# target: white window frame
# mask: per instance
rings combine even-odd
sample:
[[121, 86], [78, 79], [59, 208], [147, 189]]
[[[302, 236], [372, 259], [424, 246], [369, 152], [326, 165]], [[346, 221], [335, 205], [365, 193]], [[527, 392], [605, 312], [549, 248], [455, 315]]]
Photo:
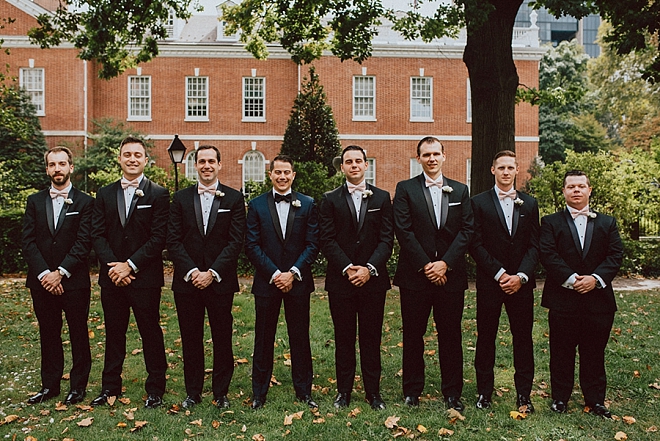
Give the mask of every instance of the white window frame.
[[[194, 122], [198, 121], [207, 122], [209, 121], [209, 76], [187, 76], [185, 83], [185, 121], [190, 121]], [[191, 96], [190, 82], [203, 80], [205, 89], [205, 93], [204, 96], [200, 95], [196, 96]], [[203, 104], [205, 115], [190, 115], [191, 109], [191, 105], [195, 100], [203, 101]], [[199, 108], [203, 106], [198, 103]]]
[[[352, 94], [353, 100], [353, 121], [376, 121], [376, 77], [371, 75], [357, 75], [353, 77], [353, 90]], [[366, 94], [358, 96], [357, 94], [358, 90], [357, 83], [363, 81], [367, 81], [372, 80], [372, 91], [371, 95]], [[358, 103], [358, 100], [365, 100], [367, 103], [370, 98], [372, 105], [372, 114], [364, 114], [358, 115], [358, 107], [361, 107], [362, 103]]]
[[185, 164], [185, 175], [187, 179], [197, 182], [198, 180], [198, 175], [197, 170], [195, 166], [195, 154], [196, 150], [188, 153], [186, 157]]
[[[152, 109], [152, 87], [151, 76], [147, 75], [133, 75], [128, 77], [128, 92], [127, 90], [128, 98], [128, 114], [127, 121], [151, 121]], [[146, 96], [138, 95], [132, 95], [131, 81], [135, 79], [141, 82], [145, 80], [148, 85], [148, 93]], [[147, 106], [147, 115], [136, 115], [132, 114], [132, 106], [133, 100], [138, 100], [142, 99], [146, 100]]]
[[[253, 76], [251, 77], [242, 77], [242, 122], [266, 122], [266, 77], [259, 77]], [[249, 97], [246, 96], [247, 84], [248, 82], [252, 82], [260, 79], [262, 86], [262, 97], [260, 98], [262, 102], [262, 116], [246, 116], [247, 111], [246, 106], [248, 100], [254, 100], [258, 102], [259, 98]]]
[[176, 21], [176, 17], [174, 9], [170, 8], [168, 12], [168, 17], [165, 22], [164, 27], [167, 33], [166, 39], [175, 39]]
[[366, 183], [370, 184], [371, 185], [376, 186], [376, 159], [374, 158], [367, 158], [368, 167], [367, 168], [364, 175]]
[[[257, 150], [250, 150], [244, 154], [241, 162], [242, 166], [242, 188], [245, 189], [246, 183], [250, 180], [259, 183], [263, 183], [265, 180], [266, 162], [265, 157], [263, 153]], [[254, 156], [261, 160], [261, 164], [254, 165], [249, 163], [255, 161], [247, 158], [250, 156]], [[260, 171], [259, 179], [254, 179], [256, 176], [258, 171]], [[250, 167], [255, 169], [253, 170], [246, 170]], [[252, 173], [255, 175], [252, 176], [247, 176]]]
[[[434, 122], [433, 113], [433, 77], [417, 76], [412, 76], [410, 79], [410, 122]], [[414, 84], [416, 80], [421, 80], [424, 82], [428, 82], [429, 88], [429, 96], [414, 96], [415, 94]], [[414, 108], [416, 103], [423, 101], [424, 100], [429, 100], [429, 114], [425, 116], [418, 116], [414, 115]]]
[[417, 158], [411, 158], [410, 161], [410, 178], [416, 177], [417, 176], [423, 172], [423, 170], [422, 166], [417, 160]]
[[[36, 107], [36, 116], [45, 116], [45, 68], [31, 68], [20, 68], [19, 73], [19, 86], [25, 90], [30, 97], [32, 104]], [[35, 81], [26, 84], [27, 77], [31, 76], [39, 71], [40, 79], [39, 83]]]
[[472, 120], [472, 109], [471, 88], [470, 80], [468, 77], [466, 84], [466, 122], [471, 124]]

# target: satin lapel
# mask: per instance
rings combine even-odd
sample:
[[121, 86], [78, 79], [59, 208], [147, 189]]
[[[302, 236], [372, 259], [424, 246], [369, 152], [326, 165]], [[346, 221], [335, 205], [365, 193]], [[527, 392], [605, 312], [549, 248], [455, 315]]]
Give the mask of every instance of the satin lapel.
[[54, 219], [54, 213], [52, 205], [52, 200], [48, 192], [46, 192], [45, 204], [46, 214], [48, 226], [52, 236], [56, 235], [55, 234]]
[[368, 204], [370, 197], [362, 197], [361, 200], [361, 204], [359, 221], [357, 229], [358, 234], [362, 228], [363, 227], [367, 211], [368, 211]]
[[278, 237], [283, 244], [284, 238], [282, 234], [281, 227], [279, 220], [278, 212], [276, 208], [272, 191], [267, 194], [267, 202], [268, 208], [270, 212], [274, 228], [276, 232]]
[[[140, 199], [137, 195], [137, 189], [133, 196], [130, 206], [126, 222], [128, 222], [134, 211], [138, 201]], [[141, 190], [146, 194], [146, 188], [148, 185], [149, 180], [145, 177], [144, 177], [139, 185], [138, 189]]]
[[297, 193], [292, 191], [291, 195], [292, 195], [291, 203], [289, 209], [286, 225], [286, 236], [284, 239], [285, 244], [291, 236], [295, 217], [295, 213], [296, 207], [294, 207], [294, 203], [297, 199]]
[[419, 183], [421, 187], [422, 193], [424, 196], [426, 201], [427, 207], [428, 212], [430, 217], [431, 223], [437, 230], [438, 228], [437, 221], [433, 207], [433, 203], [431, 195], [430, 190], [426, 187], [423, 174], [421, 174], [419, 179]]
[[[449, 193], [445, 193], [445, 192], [441, 190], [441, 210], [440, 229], [442, 229], [446, 223], [448, 215]], [[448, 182], [446, 178], [443, 177], [443, 186], [448, 186]]]
[[[220, 207], [222, 198], [215, 196], [212, 203], [211, 210], [209, 214], [207, 229], [207, 234], [211, 232], [214, 225], [217, 219], [218, 210]], [[222, 187], [218, 182], [218, 189], [222, 191]]]
[[575, 244], [577, 250], [579, 251], [580, 255], [582, 255], [582, 248], [576, 226], [568, 209], [564, 209], [564, 215]]
[[203, 216], [200, 198], [197, 192], [197, 185], [195, 185], [195, 190], [192, 198], [197, 226], [201, 236], [204, 237], [205, 235], [203, 223]]
[[117, 207], [120, 220], [123, 228], [126, 224], [126, 210], [124, 196], [124, 191], [119, 183], [117, 185], [116, 195], [117, 203]]
[[500, 202], [494, 189], [493, 188], [490, 192], [492, 201], [494, 206], [494, 208], [506, 233], [509, 234], [508, 228]]
[[351, 214], [351, 216], [352, 222], [357, 232], [358, 228], [358, 221], [354, 203], [351, 194], [349, 193], [346, 185], [344, 185], [342, 191], [349, 210]]
[[[64, 222], [65, 217], [70, 205], [64, 202], [58, 220], [57, 226], [55, 228], [54, 235], [58, 235], [57, 234], [60, 230]], [[68, 195], [71, 200], [75, 200], [73, 195], [74, 191], [72, 186], [72, 194]], [[52, 207], [52, 202], [51, 204], [51, 209]]]
[[587, 256], [592, 240], [594, 229], [594, 225], [595, 219], [588, 218], [586, 228], [584, 246], [582, 255], [583, 259]]
[[[521, 206], [514, 203], [513, 204], [513, 212], [512, 227], [511, 236], [512, 238], [515, 234], [518, 226], [520, 214]], [[516, 193], [516, 194], [518, 198], [518, 193]]]

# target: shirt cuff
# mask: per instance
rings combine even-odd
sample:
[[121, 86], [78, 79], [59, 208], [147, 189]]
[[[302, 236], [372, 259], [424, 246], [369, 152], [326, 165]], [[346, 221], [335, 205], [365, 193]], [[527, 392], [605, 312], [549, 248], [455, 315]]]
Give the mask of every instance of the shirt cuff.
[[569, 289], [574, 289], [573, 286], [576, 280], [577, 274], [578, 273], [573, 273], [562, 285], [562, 287]]
[[597, 280], [597, 284], [596, 288], [599, 289], [605, 288], [607, 286], [606, 284], [600, 276], [594, 273], [595, 274], [590, 274]]
[[504, 268], [500, 268], [500, 269], [496, 274], [494, 278], [495, 280], [499, 282], [499, 280], [502, 275], [506, 273], [506, 270]]
[[193, 272], [198, 271], [198, 268], [196, 267], [192, 269], [183, 277], [184, 281], [186, 282], [190, 281], [191, 277]]
[[269, 284], [272, 284], [274, 279], [275, 278], [282, 273], [281, 272], [279, 269], [275, 271], [271, 277]]
[[51, 272], [49, 269], [47, 269], [45, 270], [37, 276], [37, 277], [40, 282], [43, 277]]
[[377, 270], [375, 266], [374, 267], [371, 263], [367, 263], [366, 265], [369, 270], [371, 276], [375, 276], [377, 277], [379, 275]]
[[523, 272], [518, 272], [516, 275], [521, 278], [521, 283], [524, 284], [528, 282], [529, 281], [529, 277]]
[[137, 274], [139, 270], [138, 269], [136, 265], [129, 259], [128, 258], [127, 262], [129, 266], [133, 269], [134, 273], [136, 273]]
[[342, 271], [342, 275], [346, 275], [347, 270], [352, 266], [354, 265], [351, 263], [345, 267]]
[[71, 273], [64, 268], [60, 266], [57, 268], [62, 271], [67, 278], [69, 278], [71, 277]]
[[214, 270], [213, 269], [209, 269], [209, 272], [211, 272], [214, 278], [217, 282], [221, 282], [222, 279], [221, 278], [218, 273]]
[[291, 271], [294, 275], [294, 278], [299, 281], [302, 281], [302, 276], [299, 269], [297, 267], [293, 266], [292, 268], [291, 266], [290, 273]]

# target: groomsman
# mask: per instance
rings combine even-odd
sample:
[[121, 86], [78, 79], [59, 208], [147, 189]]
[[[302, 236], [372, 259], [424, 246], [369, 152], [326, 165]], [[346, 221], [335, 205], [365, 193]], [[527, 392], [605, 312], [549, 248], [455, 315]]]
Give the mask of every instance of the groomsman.
[[468, 288], [465, 257], [473, 230], [473, 217], [467, 186], [442, 175], [442, 167], [446, 159], [444, 147], [436, 137], [425, 137], [417, 144], [417, 161], [422, 165], [423, 173], [415, 177], [397, 184], [393, 205], [396, 236], [400, 245], [400, 252], [394, 284], [400, 287], [400, 293], [403, 327], [403, 389], [406, 405], [417, 406], [424, 387], [424, 340], [429, 316], [432, 310], [438, 336], [438, 350], [442, 380], [441, 387], [446, 405], [459, 411], [465, 409], [460, 399], [463, 383], [463, 363], [461, 326], [464, 303], [464, 291]]
[[615, 219], [609, 216], [592, 211], [588, 205], [592, 189], [589, 179], [583, 171], [573, 170], [564, 174], [563, 193], [567, 206], [565, 210], [542, 218], [540, 236], [540, 258], [547, 272], [541, 305], [549, 309], [550, 375], [553, 401], [551, 411], [564, 414], [573, 389], [576, 347], [580, 355], [579, 379], [587, 409], [592, 413], [607, 418], [613, 417], [604, 404], [606, 388], [605, 351], [617, 307], [611, 283], [622, 264], [623, 248]]
[[291, 351], [292, 380], [297, 398], [312, 408], [319, 407], [312, 398], [311, 391], [313, 371], [309, 335], [310, 319], [309, 315], [310, 295], [314, 288], [311, 266], [318, 254], [318, 224], [316, 207], [312, 198], [290, 189], [296, 176], [292, 159], [285, 155], [277, 155], [271, 163], [269, 176], [274, 188], [250, 201], [248, 206], [245, 251], [256, 270], [252, 290], [255, 297], [255, 340], [252, 377], [253, 400], [251, 408], [256, 409], [263, 407], [270, 384], [273, 366], [274, 342], [281, 305], [283, 301]]
[[91, 402], [92, 407], [106, 404], [110, 397], [122, 395], [122, 367], [126, 352], [126, 333], [132, 308], [143, 344], [143, 352], [148, 375], [145, 386], [148, 396], [144, 407], [153, 408], [161, 405], [166, 383], [165, 375], [167, 367], [159, 312], [161, 289], [164, 283], [162, 255], [166, 239], [169, 208], [169, 194], [167, 190], [146, 178], [143, 173], [148, 157], [143, 141], [134, 137], [127, 137], [121, 142], [119, 160], [123, 176], [120, 180], [98, 190], [93, 217], [92, 238], [94, 248], [99, 259], [99, 280], [106, 332], [105, 358], [100, 395]]
[[168, 228], [167, 247], [175, 268], [172, 285], [183, 344], [184, 374], [187, 396], [182, 404], [182, 408], [189, 408], [201, 402], [204, 377], [204, 331], [205, 309], [208, 314], [214, 348], [212, 388], [216, 407], [225, 408], [230, 406], [227, 394], [234, 367], [232, 344], [232, 306], [234, 293], [239, 290], [236, 270], [238, 257], [242, 248], [245, 229], [245, 207], [242, 193], [219, 183], [218, 176], [221, 166], [220, 152], [213, 146], [200, 146], [194, 155], [198, 178], [198, 184], [177, 192], [171, 206]]
[[91, 222], [94, 199], [72, 186], [70, 176], [74, 169], [71, 151], [65, 147], [56, 147], [46, 152], [44, 156], [47, 174], [51, 182], [51, 187], [28, 197], [25, 215], [23, 221], [22, 248], [28, 267], [26, 285], [30, 290], [39, 327], [41, 346], [41, 390], [27, 400], [28, 404], [40, 403], [60, 395], [60, 382], [64, 368], [64, 357], [61, 337], [63, 311], [69, 328], [73, 363], [70, 373], [70, 390], [65, 400], [67, 406], [83, 401], [91, 367], [91, 356], [89, 344], [87, 322], [90, 298], [90, 283], [88, 257], [91, 247]]
[[386, 409], [380, 394], [381, 359], [380, 347], [386, 291], [391, 287], [386, 265], [393, 248], [393, 223], [391, 202], [389, 193], [366, 183], [364, 175], [368, 167], [366, 155], [360, 146], [347, 146], [341, 154], [341, 169], [346, 177], [346, 184], [324, 194], [319, 211], [319, 220], [322, 250], [328, 261], [325, 288], [329, 295], [329, 303], [335, 331], [335, 352], [337, 387], [338, 393], [334, 402], [335, 408], [343, 408], [350, 404], [356, 367], [355, 342], [359, 322], [359, 341], [362, 376], [367, 400], [374, 410]]
[[478, 334], [475, 361], [478, 396], [476, 407], [482, 409], [491, 408], [494, 383], [494, 369], [497, 335], [502, 306], [505, 306], [513, 339], [513, 346], [515, 371], [514, 380], [517, 392], [517, 406], [522, 413], [531, 413], [535, 411], [530, 399], [530, 395], [534, 372], [534, 361], [532, 335], [535, 279], [534, 274], [538, 261], [539, 221], [539, 209], [535, 199], [521, 192], [517, 192], [514, 186], [519, 167], [514, 151], [504, 150], [495, 155], [491, 171], [495, 178], [495, 187], [476, 196], [471, 200], [475, 223], [474, 233], [470, 246], [470, 252], [477, 265], [477, 328]]

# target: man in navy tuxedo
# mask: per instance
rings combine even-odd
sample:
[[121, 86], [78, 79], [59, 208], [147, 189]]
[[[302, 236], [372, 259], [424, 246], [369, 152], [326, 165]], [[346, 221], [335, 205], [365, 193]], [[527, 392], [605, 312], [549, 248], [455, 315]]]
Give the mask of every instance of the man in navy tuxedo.
[[359, 340], [362, 377], [367, 400], [374, 410], [385, 409], [386, 405], [380, 395], [381, 358], [380, 348], [386, 291], [391, 287], [386, 265], [393, 248], [393, 223], [391, 202], [389, 193], [365, 182], [365, 175], [368, 165], [365, 151], [360, 146], [347, 146], [341, 154], [341, 169], [346, 177], [346, 184], [324, 194], [319, 211], [319, 219], [322, 250], [328, 261], [325, 288], [328, 292], [330, 309], [334, 326], [337, 388], [338, 392], [333, 406], [343, 408], [350, 404], [356, 367], [355, 342], [359, 324]]
[[64, 404], [75, 404], [83, 400], [91, 367], [91, 357], [87, 325], [90, 297], [90, 283], [88, 257], [91, 247], [91, 223], [94, 199], [72, 186], [70, 176], [74, 169], [71, 151], [65, 147], [56, 147], [45, 153], [46, 172], [51, 180], [51, 187], [28, 197], [25, 215], [23, 221], [22, 244], [23, 255], [28, 265], [26, 284], [30, 291], [39, 326], [41, 345], [41, 373], [42, 389], [28, 400], [28, 404], [39, 403], [60, 395], [60, 382], [64, 368], [64, 358], [61, 336], [63, 310], [69, 329], [73, 363], [70, 373], [70, 389]]
[[316, 207], [313, 198], [291, 190], [295, 175], [293, 160], [285, 155], [277, 155], [271, 163], [269, 176], [274, 188], [250, 201], [248, 206], [245, 251], [256, 270], [252, 290], [255, 297], [255, 339], [252, 378], [253, 399], [252, 408], [257, 409], [263, 407], [270, 384], [273, 366], [274, 341], [281, 305], [283, 301], [291, 351], [292, 380], [297, 398], [312, 408], [318, 408], [311, 395], [313, 371], [309, 335], [309, 319], [310, 295], [314, 288], [311, 266], [318, 253], [318, 224]]
[[495, 155], [491, 171], [495, 178], [495, 186], [491, 189], [473, 197], [471, 201], [475, 223], [475, 231], [470, 244], [470, 252], [477, 265], [477, 339], [475, 365], [479, 398], [475, 407], [482, 409], [490, 408], [492, 403], [496, 342], [502, 305], [505, 306], [513, 339], [514, 362], [515, 370], [514, 380], [517, 392], [517, 406], [521, 413], [532, 413], [534, 409], [530, 396], [534, 373], [534, 361], [532, 335], [535, 279], [534, 274], [538, 261], [539, 211], [536, 200], [524, 193], [517, 191], [514, 186], [519, 169], [514, 151], [504, 150]]
[[427, 330], [428, 318], [432, 309], [438, 336], [438, 350], [442, 380], [441, 389], [447, 407], [462, 411], [464, 407], [460, 398], [463, 386], [462, 317], [467, 279], [465, 256], [473, 229], [473, 217], [467, 186], [442, 175], [442, 167], [446, 159], [444, 147], [436, 137], [425, 137], [417, 144], [417, 159], [424, 171], [420, 175], [398, 183], [393, 204], [395, 230], [400, 246], [398, 265], [393, 283], [400, 287], [400, 293], [403, 328], [403, 389], [406, 405], [417, 406], [424, 387], [424, 336]]
[[592, 189], [589, 179], [583, 171], [573, 170], [564, 174], [563, 193], [567, 206], [564, 211], [542, 217], [540, 236], [540, 259], [547, 272], [541, 305], [549, 309], [550, 376], [553, 400], [551, 411], [564, 414], [573, 389], [576, 347], [580, 355], [579, 378], [587, 410], [602, 417], [611, 418], [611, 412], [604, 406], [606, 389], [605, 350], [617, 308], [612, 283], [622, 263], [623, 249], [615, 218], [590, 210], [589, 202]]
[[165, 377], [167, 366], [164, 349], [163, 334], [160, 325], [160, 294], [164, 281], [162, 255], [166, 240], [169, 205], [169, 194], [167, 190], [146, 178], [143, 173], [148, 157], [143, 141], [134, 137], [127, 137], [121, 142], [119, 160], [123, 176], [120, 180], [98, 190], [93, 217], [92, 235], [93, 245], [99, 260], [99, 282], [105, 323], [106, 341], [101, 394], [91, 402], [92, 407], [106, 404], [110, 397], [122, 395], [122, 367], [126, 352], [126, 333], [132, 308], [143, 344], [143, 352], [148, 375], [145, 386], [148, 396], [144, 407], [153, 408], [161, 405], [166, 383]]
[[204, 331], [205, 311], [207, 311], [214, 345], [212, 387], [215, 404], [220, 408], [226, 408], [230, 405], [227, 394], [234, 367], [232, 344], [232, 306], [234, 294], [239, 288], [236, 270], [238, 257], [242, 248], [245, 229], [245, 208], [243, 194], [220, 183], [217, 176], [221, 168], [221, 154], [215, 146], [200, 146], [194, 154], [199, 183], [174, 194], [168, 226], [167, 249], [175, 269], [172, 283], [183, 345], [184, 375], [187, 395], [182, 404], [182, 408], [189, 408], [201, 402], [204, 377]]

